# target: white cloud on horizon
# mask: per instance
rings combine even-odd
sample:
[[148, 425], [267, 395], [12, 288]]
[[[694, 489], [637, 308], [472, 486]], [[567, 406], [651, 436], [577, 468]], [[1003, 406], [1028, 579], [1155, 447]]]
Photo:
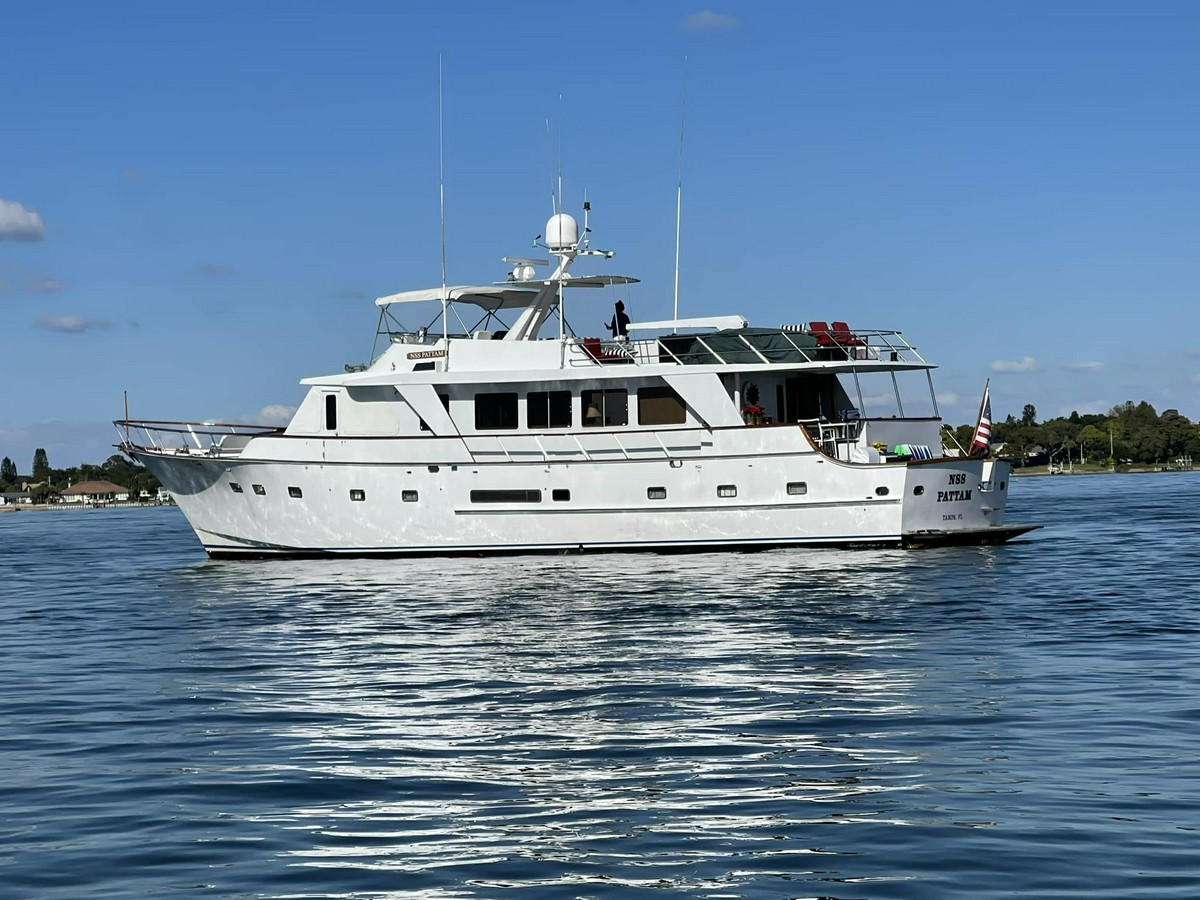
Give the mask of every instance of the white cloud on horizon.
[[234, 422], [242, 424], [277, 426], [288, 425], [296, 411], [297, 407], [283, 404], [268, 404], [260, 409], [257, 413], [235, 417]]
[[36, 327], [55, 332], [78, 334], [93, 330], [107, 330], [112, 324], [109, 320], [98, 318], [85, 318], [80, 316], [51, 314], [39, 317], [35, 322]]
[[937, 393], [937, 401], [940, 406], [944, 406], [953, 407], [958, 405], [962, 399], [960, 395], [954, 392]]
[[45, 226], [41, 215], [17, 202], [0, 199], [0, 240], [41, 241], [45, 236]]
[[1022, 373], [1036, 371], [1038, 368], [1038, 363], [1034, 358], [1026, 356], [1018, 360], [1013, 361], [1001, 360], [995, 360], [990, 363], [990, 369], [994, 372]]
[[1081, 361], [1079, 362], [1071, 362], [1062, 364], [1062, 368], [1071, 371], [1097, 371], [1104, 368], [1104, 364], [1099, 361]]
[[690, 32], [728, 30], [740, 26], [740, 20], [735, 16], [719, 13], [709, 10], [704, 11], [686, 16], [683, 21], [683, 30]]

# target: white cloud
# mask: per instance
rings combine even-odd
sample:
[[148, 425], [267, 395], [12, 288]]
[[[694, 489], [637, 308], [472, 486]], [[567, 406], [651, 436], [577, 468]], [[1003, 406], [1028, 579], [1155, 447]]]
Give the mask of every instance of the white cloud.
[[1015, 361], [999, 360], [993, 361], [989, 364], [992, 372], [1031, 372], [1037, 370], [1038, 364], [1034, 358], [1027, 356]]
[[1065, 363], [1061, 367], [1069, 371], [1097, 371], [1103, 369], [1104, 365], [1101, 361], [1082, 361]]
[[959, 394], [952, 392], [945, 393], [941, 393], [937, 395], [937, 401], [939, 405], [952, 407], [958, 405], [961, 399]]
[[33, 210], [28, 209], [18, 202], [0, 199], [0, 239], [38, 241], [45, 238], [44, 222], [40, 214]]
[[83, 333], [90, 330], [107, 330], [112, 324], [109, 320], [96, 318], [87, 318], [71, 315], [45, 315], [38, 318], [35, 323], [37, 327], [52, 331], [67, 333]]
[[740, 24], [740, 20], [735, 16], [714, 12], [709, 9], [698, 13], [686, 16], [683, 21], [683, 29], [690, 32], [726, 30], [734, 28]]
[[296, 411], [296, 407], [279, 404], [271, 404], [262, 408], [254, 418], [254, 424], [273, 425], [284, 425], [288, 424]]
[[50, 275], [42, 273], [36, 273], [30, 275], [27, 280], [27, 289], [32, 293], [49, 293], [61, 291], [66, 289], [66, 284], [62, 282]]

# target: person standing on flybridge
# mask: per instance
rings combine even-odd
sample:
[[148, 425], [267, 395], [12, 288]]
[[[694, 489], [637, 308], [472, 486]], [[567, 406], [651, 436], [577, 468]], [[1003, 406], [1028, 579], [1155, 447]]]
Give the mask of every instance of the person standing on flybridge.
[[605, 326], [610, 330], [613, 340], [623, 342], [628, 340], [628, 327], [630, 323], [630, 319], [624, 311], [624, 306], [623, 302], [618, 300], [615, 305], [615, 310], [613, 319]]

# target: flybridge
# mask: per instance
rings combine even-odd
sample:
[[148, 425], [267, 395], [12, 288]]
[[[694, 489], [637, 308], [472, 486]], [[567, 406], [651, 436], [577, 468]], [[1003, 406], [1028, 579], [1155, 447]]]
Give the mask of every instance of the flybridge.
[[638, 283], [641, 279], [619, 275], [572, 276], [569, 270], [577, 258], [590, 256], [611, 259], [614, 251], [590, 249], [588, 240], [587, 213], [591, 205], [584, 203], [585, 217], [582, 239], [577, 221], [567, 213], [555, 213], [546, 224], [544, 248], [556, 259], [553, 270], [546, 276], [538, 276], [537, 267], [551, 265], [550, 260], [506, 257], [502, 260], [511, 265], [506, 281], [487, 286], [459, 285], [405, 292], [378, 298], [376, 302], [386, 316], [386, 309], [395, 304], [436, 301], [442, 302], [443, 338], [449, 337], [447, 315], [451, 303], [465, 303], [483, 309], [489, 317], [499, 310], [522, 309], [515, 323], [496, 337], [508, 341], [536, 340], [551, 310], [558, 309], [559, 338], [567, 338], [564, 320], [564, 289], [569, 288], [597, 288]]

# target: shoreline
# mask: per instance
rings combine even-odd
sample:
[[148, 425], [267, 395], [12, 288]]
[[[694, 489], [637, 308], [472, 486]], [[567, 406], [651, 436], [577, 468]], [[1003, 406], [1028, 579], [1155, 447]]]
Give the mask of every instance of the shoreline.
[[32, 504], [13, 504], [0, 506], [0, 514], [12, 512], [33, 511], [37, 512], [54, 511], [108, 509], [153, 508], [158, 508], [166, 506], [177, 506], [173, 503], [153, 502], [89, 503], [81, 502], [79, 503]]

